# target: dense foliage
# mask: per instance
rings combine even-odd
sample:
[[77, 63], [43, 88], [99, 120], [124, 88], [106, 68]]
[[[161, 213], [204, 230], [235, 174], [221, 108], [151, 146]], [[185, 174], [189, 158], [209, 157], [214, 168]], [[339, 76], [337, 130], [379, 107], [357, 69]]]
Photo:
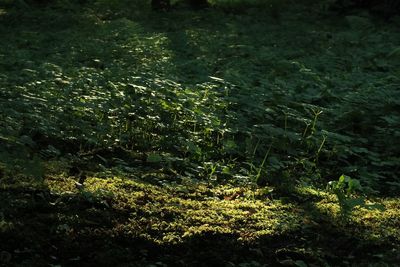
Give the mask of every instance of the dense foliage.
[[[343, 173], [359, 179], [368, 189], [396, 193], [399, 189], [399, 123], [398, 32], [396, 23], [386, 24], [367, 15], [326, 18], [324, 24], [313, 25], [313, 20], [321, 20], [316, 10], [302, 10], [302, 13], [285, 15], [286, 7], [280, 10], [282, 18], [268, 15], [277, 11], [266, 8], [263, 16], [256, 15], [258, 11], [250, 9], [239, 15], [218, 12], [208, 13], [197, 12], [194, 18], [181, 13], [151, 14], [136, 13], [133, 9], [100, 13], [106, 3], [98, 2], [97, 6], [87, 8], [63, 4], [65, 15], [59, 18], [50, 8], [22, 13], [13, 9], [3, 11], [1, 33], [6, 38], [1, 47], [2, 125], [1, 129], [2, 151], [1, 156], [5, 171], [25, 170], [38, 177], [45, 175], [40, 169], [41, 162], [50, 158], [65, 158], [73, 164], [80, 161], [80, 168], [97, 172], [110, 167], [127, 172], [150, 165], [174, 173], [169, 179], [175, 180], [182, 175], [201, 180], [206, 179], [244, 183], [285, 185], [298, 182], [325, 186], [327, 181], [336, 179]], [[217, 17], [224, 19], [215, 24]]]

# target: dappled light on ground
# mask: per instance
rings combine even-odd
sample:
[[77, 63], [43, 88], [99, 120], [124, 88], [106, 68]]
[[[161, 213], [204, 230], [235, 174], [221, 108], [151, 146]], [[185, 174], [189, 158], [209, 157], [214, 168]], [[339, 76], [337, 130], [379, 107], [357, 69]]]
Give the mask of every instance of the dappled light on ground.
[[193, 11], [177, 1], [170, 12], [151, 12], [148, 6], [138, 1], [90, 1], [78, 4], [72, 1], [30, 4], [23, 1], [0, 3], [0, 204], [0, 239], [8, 241], [0, 243], [0, 265], [169, 266], [366, 266], [373, 263], [394, 266], [400, 261], [399, 210], [400, 114], [399, 89], [399, 20], [394, 16], [383, 19], [363, 10], [346, 15], [338, 15], [322, 4], [308, 5], [271, 0], [268, 4], [214, 0], [210, 9]]
[[[88, 177], [85, 186], [77, 187], [74, 179], [63, 177], [53, 177], [46, 180], [46, 189], [42, 186], [29, 188], [16, 186], [3, 189], [0, 194], [2, 202], [8, 204], [1, 209], [1, 213], [9, 215], [2, 219], [2, 236], [14, 236], [7, 245], [14, 258], [13, 262], [31, 264], [36, 260], [61, 264], [85, 264], [94, 263], [105, 264], [131, 262], [135, 266], [146, 265], [159, 261], [169, 264], [182, 260], [178, 265], [200, 265], [238, 263], [252, 260], [260, 263], [278, 263], [285, 260], [301, 261], [317, 265], [353, 260], [361, 254], [365, 264], [370, 260], [387, 253], [386, 249], [399, 242], [398, 201], [390, 200], [381, 202], [386, 206], [385, 212], [358, 210], [351, 217], [344, 219], [337, 216], [339, 208], [334, 196], [309, 188], [300, 188], [296, 199], [289, 201], [275, 200], [273, 190], [225, 186], [211, 187], [203, 184], [181, 187], [167, 187], [163, 188], [126, 178], [111, 177], [106, 179]], [[309, 199], [314, 199], [318, 208], [314, 209], [309, 206]], [[388, 255], [395, 255], [398, 250], [392, 250]], [[109, 253], [117, 253], [112, 258]], [[20, 251], [22, 245], [26, 251]], [[374, 250], [368, 251], [372, 245]]]

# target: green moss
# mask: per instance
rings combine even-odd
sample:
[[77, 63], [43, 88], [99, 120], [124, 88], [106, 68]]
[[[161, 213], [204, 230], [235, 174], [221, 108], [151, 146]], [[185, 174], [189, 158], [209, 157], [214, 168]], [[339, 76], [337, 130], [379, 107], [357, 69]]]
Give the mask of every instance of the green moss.
[[[106, 202], [112, 209], [127, 213], [124, 222], [118, 222], [113, 230], [123, 235], [128, 235], [145, 238], [160, 244], [171, 243], [181, 243], [195, 236], [207, 234], [231, 234], [242, 240], [254, 240], [267, 236], [273, 236], [286, 235], [300, 231], [307, 225], [317, 225], [328, 223], [342, 228], [345, 236], [361, 226], [361, 230], [357, 231], [360, 237], [367, 239], [379, 237], [384, 239], [389, 238], [400, 240], [397, 229], [399, 225], [399, 203], [394, 199], [382, 201], [386, 208], [384, 211], [361, 209], [356, 210], [348, 222], [343, 221], [340, 216], [340, 208], [333, 195], [310, 188], [298, 188], [304, 198], [307, 193], [312, 198], [318, 197], [319, 201], [314, 204], [312, 209], [307, 210], [307, 206], [295, 205], [290, 203], [284, 204], [279, 200], [263, 199], [253, 197], [256, 195], [260, 196], [259, 189], [228, 186], [208, 187], [202, 185], [186, 189], [192, 193], [182, 194], [179, 188], [174, 191], [170, 186], [166, 188], [128, 179], [117, 177], [106, 179], [91, 177], [86, 180], [83, 189], [70, 189], [74, 183], [71, 179], [61, 178], [55, 182], [48, 184], [50, 188], [56, 192], [68, 190], [92, 201]], [[241, 196], [233, 198], [237, 193]]]
[[[214, 188], [210, 188], [200, 185], [198, 190], [190, 188], [192, 197], [181, 194], [179, 190], [175, 191], [171, 188], [164, 188], [135, 181], [116, 177], [111, 179], [92, 178], [86, 179], [84, 189], [71, 190], [71, 179], [61, 179], [53, 183], [49, 183], [50, 188], [58, 192], [65, 190], [72, 191], [85, 197], [95, 197], [101, 200], [107, 199], [113, 209], [129, 212], [129, 217], [126, 223], [117, 225], [119, 230], [124, 229], [130, 233], [140, 231], [147, 232], [151, 239], [160, 242], [173, 242], [182, 241], [195, 235], [199, 235], [203, 233], [226, 234], [234, 234], [241, 235], [244, 231], [252, 238], [256, 238], [261, 235], [269, 234], [275, 235], [296, 230], [301, 220], [298, 215], [288, 215], [293, 206], [287, 204], [283, 204], [279, 201], [263, 200], [255, 200], [253, 190], [229, 186], [221, 186]], [[232, 196], [238, 193], [242, 195], [238, 198], [232, 199], [225, 196]], [[141, 233], [132, 233], [137, 236], [141, 236]]]
[[[101, 178], [88, 176], [83, 186], [77, 187], [75, 178], [54, 175], [45, 179], [42, 187], [29, 192], [23, 183], [11, 190], [0, 192], [0, 199], [4, 205], [0, 206], [0, 215], [3, 214], [1, 233], [4, 237], [13, 236], [17, 242], [10, 245], [16, 248], [21, 244], [27, 247], [33, 246], [29, 240], [37, 240], [41, 245], [47, 242], [45, 237], [51, 235], [53, 239], [74, 251], [74, 240], [80, 244], [88, 242], [88, 248], [98, 248], [107, 244], [124, 255], [122, 247], [138, 247], [153, 251], [151, 257], [181, 257], [179, 253], [184, 247], [190, 250], [203, 248], [213, 255], [218, 252], [223, 257], [233, 257], [234, 249], [249, 247], [258, 251], [251, 259], [257, 259], [258, 255], [272, 259], [278, 255], [294, 255], [308, 263], [313, 262], [319, 265], [335, 261], [330, 252], [344, 254], [341, 247], [345, 244], [354, 244], [356, 253], [365, 253], [370, 261], [378, 254], [384, 254], [390, 264], [395, 258], [394, 252], [399, 249], [400, 239], [399, 230], [399, 202], [395, 199], [374, 199], [374, 203], [382, 203], [385, 207], [384, 211], [361, 208], [354, 210], [349, 220], [343, 220], [340, 216], [340, 209], [334, 196], [328, 193], [305, 187], [297, 189], [298, 196], [285, 202], [271, 198], [269, 190], [229, 185], [211, 186], [204, 184], [174, 187], [153, 185], [142, 181], [121, 177]], [[219, 251], [221, 247], [229, 247], [233, 252]], [[40, 249], [34, 249], [35, 253], [42, 253]], [[195, 253], [186, 251], [193, 258]], [[374, 251], [369, 251], [370, 246], [374, 246]], [[71, 252], [76, 257], [79, 252]], [[337, 245], [331, 243], [336, 239]], [[271, 251], [271, 246], [276, 248]]]

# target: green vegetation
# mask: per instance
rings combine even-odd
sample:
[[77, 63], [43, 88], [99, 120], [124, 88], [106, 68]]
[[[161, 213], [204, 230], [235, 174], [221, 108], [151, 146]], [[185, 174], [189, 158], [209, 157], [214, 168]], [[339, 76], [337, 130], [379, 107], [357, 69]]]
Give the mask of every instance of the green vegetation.
[[0, 1], [0, 241], [0, 265], [15, 266], [279, 266], [396, 266], [400, 260], [400, 202], [398, 198], [400, 187], [400, 21], [398, 15], [382, 18], [365, 10], [353, 10], [341, 15], [331, 9], [329, 0], [316, 3], [285, 1], [243, 1], [213, 0], [208, 9], [192, 10], [179, 1], [173, 1], [170, 12], [151, 12], [149, 1]]

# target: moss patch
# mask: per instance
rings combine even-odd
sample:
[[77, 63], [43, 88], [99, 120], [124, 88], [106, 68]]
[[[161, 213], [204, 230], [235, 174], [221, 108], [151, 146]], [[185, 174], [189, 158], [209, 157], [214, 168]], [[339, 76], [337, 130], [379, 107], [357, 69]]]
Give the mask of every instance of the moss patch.
[[0, 225], [2, 240], [9, 240], [0, 246], [8, 264], [27, 265], [59, 264], [63, 265], [124, 264], [135, 266], [146, 266], [160, 262], [165, 265], [184, 266], [191, 265], [208, 266], [212, 264], [238, 266], [245, 263], [249, 266], [303, 262], [309, 265], [321, 266], [325, 265], [344, 266], [355, 264], [363, 266], [373, 262], [385, 262], [390, 266], [397, 261], [400, 239], [399, 202], [394, 199], [377, 199], [386, 207], [385, 211], [361, 209], [355, 210], [347, 221], [338, 217], [339, 207], [333, 195], [310, 188], [300, 188], [295, 199], [275, 199], [269, 189], [235, 187], [230, 185], [212, 187], [205, 184], [178, 187], [153, 185], [136, 180], [118, 177], [108, 179], [88, 177], [82, 187], [72, 177], [54, 176], [47, 179], [41, 187], [33, 188], [22, 185], [3, 188], [1, 192]]

